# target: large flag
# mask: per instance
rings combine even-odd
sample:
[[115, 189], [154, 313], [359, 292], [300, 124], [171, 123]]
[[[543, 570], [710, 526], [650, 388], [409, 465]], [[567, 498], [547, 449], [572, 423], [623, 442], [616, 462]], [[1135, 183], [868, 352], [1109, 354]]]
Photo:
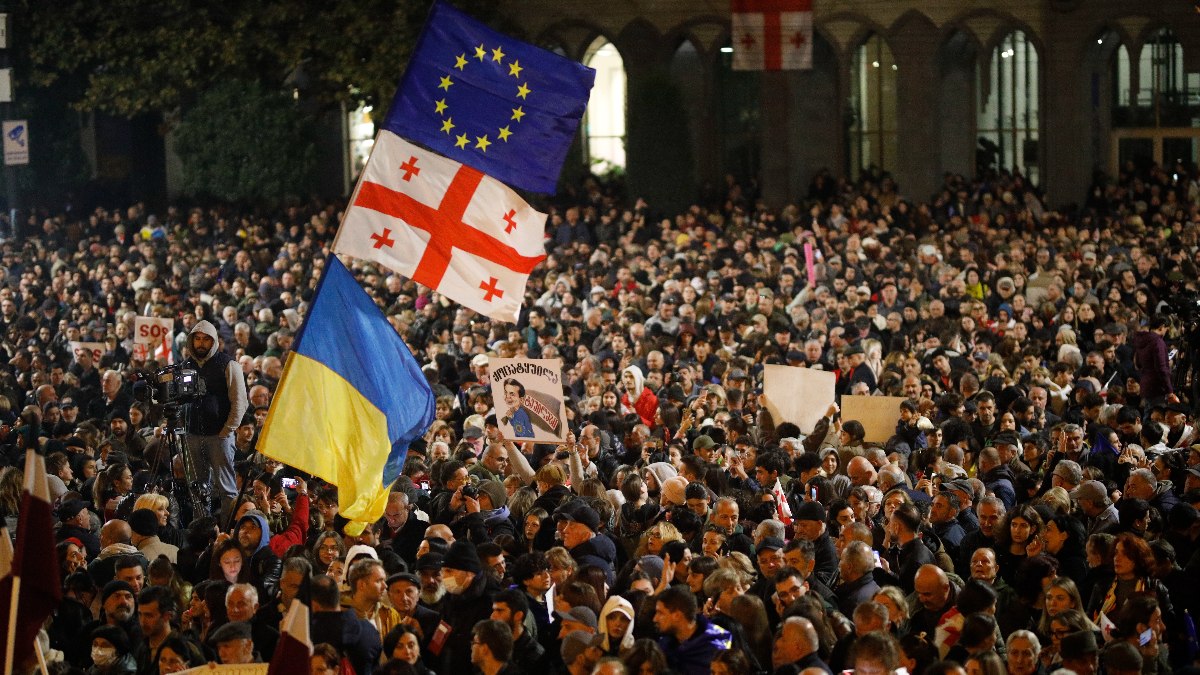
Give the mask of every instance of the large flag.
[[566, 58], [495, 31], [441, 0], [435, 2], [382, 128], [418, 142], [504, 182], [531, 191], [553, 194], [562, 164], [586, 107], [596, 71]]
[[313, 646], [310, 635], [310, 609], [298, 599], [294, 598], [281, 627], [281, 633], [267, 671], [267, 675], [302, 675], [310, 668]]
[[[44, 461], [35, 451], [29, 450], [26, 455], [24, 486], [17, 528], [16, 544], [11, 565], [11, 574], [0, 583], [0, 636], [7, 636], [14, 616], [16, 628], [11, 657], [6, 655], [6, 664], [22, 664], [34, 655], [34, 641], [40, 629], [61, 600], [61, 587], [56, 559], [54, 536], [54, 523]], [[7, 533], [0, 530], [6, 542], [1, 547], [7, 547]], [[15, 611], [11, 603], [14, 599], [14, 587], [16, 604]]]
[[734, 53], [732, 66], [733, 70], [782, 70], [811, 69], [813, 32], [811, 0], [732, 0], [732, 24], [731, 37]]
[[496, 319], [515, 322], [519, 315], [529, 274], [545, 258], [544, 237], [546, 215], [535, 210], [510, 188], [470, 167], [419, 147], [386, 130], [380, 132], [358, 187], [333, 244], [334, 252], [375, 261], [480, 313]]
[[312, 304], [288, 360], [257, 446], [259, 452], [338, 485], [340, 514], [358, 523], [373, 523], [383, 514], [390, 485], [398, 478], [403, 467], [409, 443], [427, 429], [433, 418], [434, 396], [411, 352], [380, 310], [335, 255], [329, 255]]

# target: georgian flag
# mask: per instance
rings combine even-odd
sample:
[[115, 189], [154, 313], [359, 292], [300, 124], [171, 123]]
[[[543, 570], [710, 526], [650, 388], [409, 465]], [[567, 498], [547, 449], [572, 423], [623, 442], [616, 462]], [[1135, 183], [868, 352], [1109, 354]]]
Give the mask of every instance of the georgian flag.
[[526, 283], [533, 268], [545, 258], [544, 241], [546, 214], [537, 211], [506, 185], [470, 167], [410, 143], [386, 129], [378, 134], [373, 151], [333, 244], [334, 252], [376, 262], [492, 319], [516, 322], [523, 301]]
[[732, 0], [732, 25], [733, 69], [750, 71], [811, 69], [813, 32], [811, 0]]

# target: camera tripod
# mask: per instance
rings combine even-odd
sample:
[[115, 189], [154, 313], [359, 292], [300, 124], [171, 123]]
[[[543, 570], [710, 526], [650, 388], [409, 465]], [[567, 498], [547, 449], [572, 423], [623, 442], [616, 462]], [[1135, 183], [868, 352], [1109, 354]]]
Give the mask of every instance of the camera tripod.
[[187, 418], [190, 412], [186, 403], [180, 404], [176, 403], [164, 405], [163, 412], [167, 422], [163, 438], [167, 451], [167, 457], [173, 458], [178, 455], [182, 455], [183, 477], [192, 509], [193, 519], [210, 515], [211, 493], [211, 486], [199, 477], [194, 457], [186, 442], [187, 430]]

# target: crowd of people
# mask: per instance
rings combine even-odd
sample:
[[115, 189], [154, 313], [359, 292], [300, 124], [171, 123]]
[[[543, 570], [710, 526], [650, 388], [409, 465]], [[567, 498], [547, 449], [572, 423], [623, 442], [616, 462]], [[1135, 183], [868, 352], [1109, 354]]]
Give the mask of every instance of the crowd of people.
[[[1200, 454], [1192, 376], [1200, 257], [1200, 187], [1195, 172], [1127, 169], [1071, 211], [1052, 211], [1018, 173], [971, 181], [952, 175], [929, 201], [910, 201], [885, 174], [847, 182], [819, 173], [805, 197], [782, 209], [765, 208], [749, 185], [731, 180], [682, 213], [665, 215], [592, 181], [548, 204], [547, 259], [531, 276], [519, 324], [492, 322], [388, 270], [349, 260], [350, 267], [414, 352], [436, 395], [435, 422], [412, 446], [382, 518], [359, 533], [338, 513], [338, 488], [254, 450], [345, 205], [312, 203], [269, 214], [214, 208], [41, 213], [0, 249], [0, 325], [7, 365], [0, 373], [0, 439], [7, 466], [0, 473], [0, 514], [18, 523], [24, 451], [46, 456], [64, 597], [39, 638], [54, 672], [165, 674], [208, 663], [269, 662], [294, 598], [311, 607], [312, 674], [332, 673], [833, 673], [1166, 673], [1192, 668], [1200, 651], [1195, 625], [1200, 588], [1186, 581], [1200, 566]], [[561, 358], [569, 433], [563, 445], [516, 442], [499, 434], [509, 404], [491, 399], [489, 359]], [[135, 395], [136, 382], [165, 365], [165, 353], [135, 342], [134, 317], [174, 318], [170, 361], [196, 368], [208, 389], [189, 406], [181, 442], [163, 402]], [[836, 375], [836, 398], [811, 430], [771, 416], [762, 394], [764, 365], [825, 369]], [[899, 396], [894, 433], [884, 442], [867, 442], [862, 421], [842, 418], [839, 401], [859, 395]]]

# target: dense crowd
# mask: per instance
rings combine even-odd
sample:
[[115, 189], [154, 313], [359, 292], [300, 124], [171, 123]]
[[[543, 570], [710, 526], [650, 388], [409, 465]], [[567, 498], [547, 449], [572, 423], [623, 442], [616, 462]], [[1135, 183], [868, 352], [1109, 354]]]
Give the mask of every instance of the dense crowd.
[[[338, 489], [254, 450], [337, 225], [340, 206], [314, 203], [267, 215], [227, 208], [124, 209], [35, 215], [22, 239], [1, 246], [0, 317], [7, 367], [0, 371], [0, 430], [7, 467], [0, 474], [0, 513], [17, 523], [25, 448], [44, 454], [49, 471], [64, 597], [41, 638], [58, 672], [166, 674], [205, 663], [269, 662], [288, 606], [298, 597], [311, 606], [312, 673], [833, 673], [1097, 673], [1175, 672], [1192, 667], [1200, 651], [1195, 625], [1200, 586], [1186, 581], [1200, 566], [1200, 450], [1188, 364], [1194, 360], [1195, 287], [1200, 274], [1200, 184], [1187, 170], [1126, 170], [1074, 209], [1054, 212], [1021, 176], [1005, 173], [972, 182], [952, 175], [928, 202], [909, 201], [886, 175], [852, 182], [818, 174], [805, 197], [779, 211], [763, 207], [751, 185], [729, 180], [683, 213], [666, 216], [592, 182], [548, 205], [547, 260], [532, 275], [519, 324], [491, 322], [387, 270], [351, 261], [351, 268], [413, 350], [437, 396], [434, 423], [411, 447], [382, 519], [358, 535], [338, 513]], [[134, 397], [134, 382], [160, 367], [133, 339], [137, 315], [174, 318], [173, 362], [223, 353], [246, 397], [215, 437], [233, 439], [233, 493], [217, 482], [212, 502], [195, 501], [160, 404]], [[488, 374], [490, 357], [562, 358], [570, 433], [564, 445], [518, 444], [501, 438]], [[772, 417], [762, 399], [762, 370], [771, 363], [835, 372], [837, 398], [811, 430]], [[896, 430], [885, 443], [867, 443], [862, 422], [841, 417], [838, 401], [857, 395], [897, 395]], [[103, 342], [96, 353], [74, 342]]]

